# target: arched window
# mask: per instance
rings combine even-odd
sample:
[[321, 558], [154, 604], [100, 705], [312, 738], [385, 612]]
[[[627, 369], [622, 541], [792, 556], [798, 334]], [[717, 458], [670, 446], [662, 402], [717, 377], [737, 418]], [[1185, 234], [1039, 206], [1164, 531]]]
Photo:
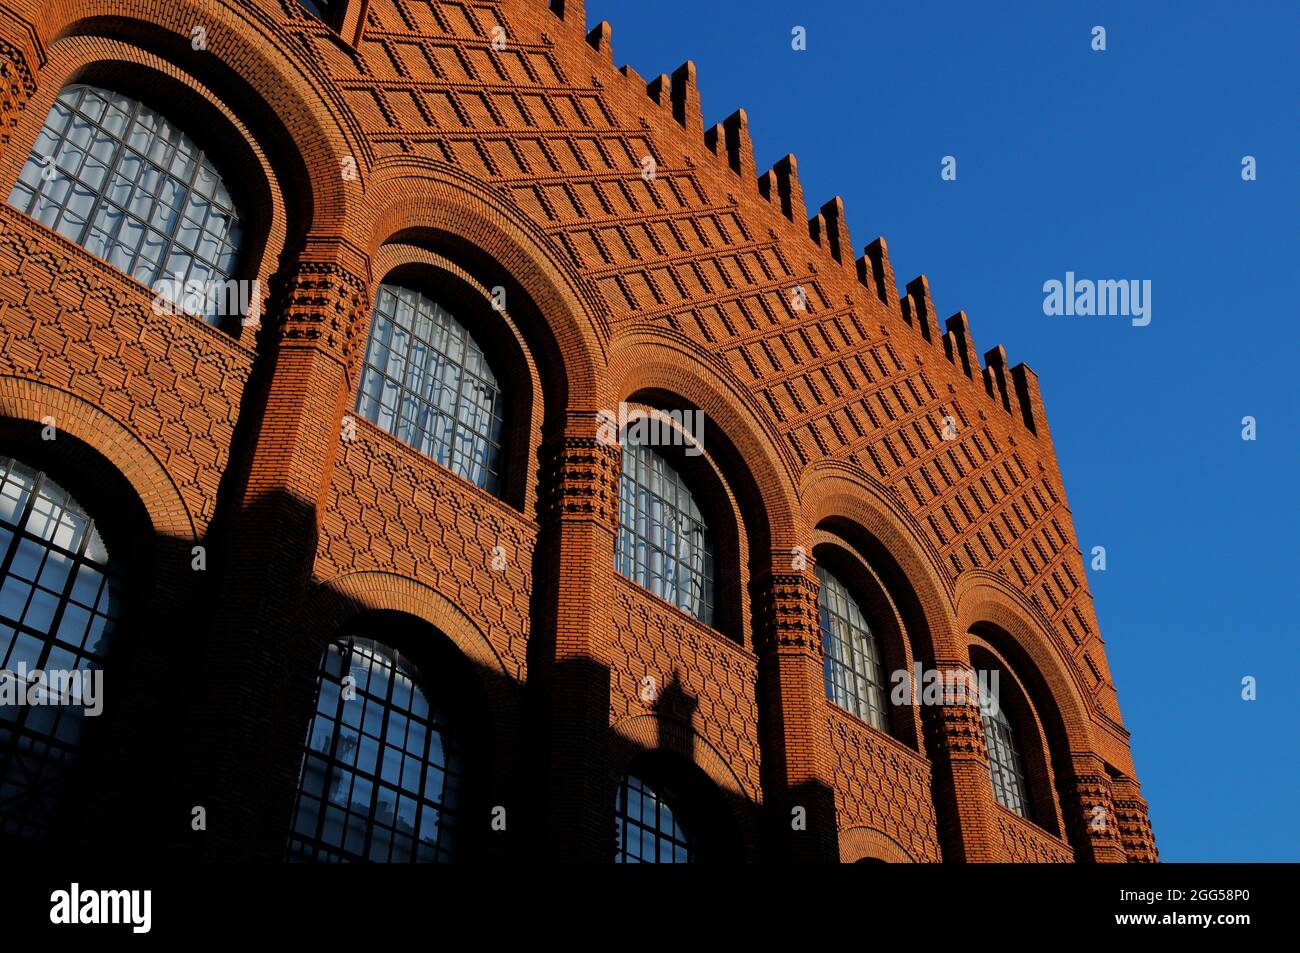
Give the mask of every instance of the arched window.
[[348, 638], [332, 644], [324, 654], [319, 674], [316, 711], [308, 732], [288, 850], [290, 860], [337, 862], [442, 862], [456, 859], [463, 772], [460, 745], [444, 711], [427, 697], [418, 672], [396, 652], [368, 639]]
[[826, 698], [882, 731], [888, 731], [885, 703], [885, 682], [881, 647], [857, 601], [838, 577], [820, 565], [815, 569], [819, 580], [819, 603], [824, 659], [824, 678]]
[[617, 794], [615, 815], [617, 837], [615, 863], [690, 863], [696, 860], [696, 849], [690, 835], [684, 826], [676, 799], [662, 789], [658, 790], [639, 777], [630, 774], [624, 777]]
[[998, 803], [1023, 817], [1031, 818], [1028, 783], [1015, 729], [999, 699], [996, 681], [991, 680], [985, 690], [993, 697], [981, 699], [982, 717], [992, 785], [995, 798]]
[[96, 683], [119, 620], [120, 586], [92, 517], [64, 490], [45, 475], [9, 457], [0, 457], [0, 672], [0, 807], [0, 835], [34, 841], [52, 825], [63, 780], [77, 755], [87, 713], [96, 714], [103, 697]]
[[299, 3], [310, 13], [318, 19], [328, 23], [333, 17], [334, 8], [340, 0], [299, 0]]
[[481, 347], [463, 324], [432, 299], [410, 288], [384, 283], [379, 289], [356, 407], [359, 414], [466, 479], [494, 494], [500, 492], [502, 463], [503, 393]]
[[714, 555], [712, 534], [695, 500], [678, 471], [656, 450], [627, 440], [623, 446], [620, 494], [620, 532], [615, 554], [615, 568], [625, 576], [711, 626], [714, 622]]
[[227, 283], [234, 271], [241, 243], [240, 214], [212, 159], [172, 122], [135, 99], [95, 86], [74, 83], [61, 90], [9, 195], [8, 202], [138, 281], [164, 294], [174, 305], [191, 310], [215, 324], [227, 305]]

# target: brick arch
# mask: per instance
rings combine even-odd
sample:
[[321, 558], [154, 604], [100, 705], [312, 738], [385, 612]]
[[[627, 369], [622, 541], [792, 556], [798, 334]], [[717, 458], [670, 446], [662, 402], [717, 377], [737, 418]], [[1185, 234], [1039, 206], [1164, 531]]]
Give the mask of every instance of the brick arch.
[[597, 409], [598, 381], [606, 364], [607, 329], [598, 301], [549, 238], [513, 206], [475, 180], [453, 169], [415, 158], [378, 163], [367, 196], [360, 234], [369, 234], [369, 245], [363, 250], [374, 260], [382, 246], [396, 240], [419, 245], [422, 239], [434, 242], [436, 251], [454, 260], [472, 253], [517, 283], [543, 322], [554, 348], [556, 368], [563, 373], [567, 400], [557, 403], [557, 410], [567, 403], [569, 409]]
[[[506, 427], [503, 439], [504, 480], [500, 498], [529, 513], [537, 506], [538, 460], [546, 411], [552, 403], [563, 400], [562, 367], [559, 360], [538, 362], [511, 306], [493, 310], [492, 291], [475, 272], [466, 269], [460, 262], [423, 246], [394, 241], [380, 247], [371, 264], [369, 324], [356, 332], [359, 342], [347, 363], [349, 401], [355, 400], [361, 382], [380, 286], [396, 271], [413, 267], [423, 274], [417, 282], [418, 289], [433, 296], [443, 308], [450, 304], [435, 287], [450, 294], [452, 310], [484, 350], [505, 396]], [[462, 300], [468, 307], [469, 315], [459, 310]]]
[[[1052, 715], [1060, 722], [1071, 753], [1094, 751], [1089, 704], [1075, 667], [1059, 645], [1057, 634], [1027, 598], [999, 576], [985, 571], [970, 571], [959, 577], [956, 598], [959, 632], [966, 633], [983, 625], [995, 628], [1003, 643], [996, 646], [1004, 652], [1011, 647], [1021, 658], [1011, 660], [1014, 666], [1032, 665], [1032, 672], [1018, 671], [1020, 679], [1040, 680], [1048, 697], [1040, 700], [1052, 703]], [[1059, 752], [1063, 757], [1070, 752]]]
[[[840, 527], [818, 527], [813, 534], [813, 558], [819, 568], [831, 572], [846, 586], [869, 623], [871, 631], [882, 652], [881, 666], [885, 675], [884, 694], [889, 697], [893, 685], [891, 674], [901, 671], [911, 672], [918, 657], [913, 645], [915, 620], [910, 624], [905, 610], [877, 566], [854, 545], [851, 535], [836, 532]], [[920, 706], [890, 704], [887, 709], [885, 734], [919, 753], [925, 752]]]
[[748, 786], [732, 769], [723, 755], [685, 722], [680, 719], [657, 713], [628, 715], [610, 727], [614, 748], [611, 767], [615, 777], [621, 777], [637, 755], [654, 750], [668, 750], [680, 756], [701, 770], [721, 791], [757, 804], [760, 799], [757, 791]]
[[142, 442], [123, 424], [88, 402], [66, 391], [31, 380], [0, 376], [0, 417], [40, 424], [45, 417], [54, 417], [57, 429], [74, 437], [99, 453], [118, 470], [135, 491], [149, 518], [155, 535], [190, 541], [200, 537], [194, 516], [164, 466]]
[[[344, 158], [361, 159], [364, 155], [340, 105], [326, 100], [321, 91], [330, 88], [321, 75], [307, 75], [300, 64], [311, 59], [288, 56], [289, 36], [282, 36], [284, 43], [271, 45], [254, 41], [270, 24], [263, 22], [251, 28], [235, 9], [189, 0], [171, 0], [163, 5], [146, 0], [119, 0], [109, 17], [98, 0], [69, 0], [60, 4], [43, 4], [34, 23], [37, 34], [48, 47], [63, 39], [81, 35], [123, 40], [159, 54], [205, 83], [211, 83], [235, 109], [252, 112], [284, 129], [283, 143], [291, 147], [308, 174], [294, 186], [309, 190], [313, 221], [331, 220], [347, 215], [360, 190], [348, 188], [340, 172]], [[205, 26], [207, 51], [198, 54], [190, 45], [194, 25]]]
[[507, 670], [486, 636], [462, 610], [439, 592], [412, 579], [381, 571], [360, 571], [320, 581], [307, 596], [301, 611], [303, 622], [317, 648], [323, 649], [349, 621], [362, 613], [378, 610], [398, 611], [424, 621], [445, 635], [470, 662], [495, 675], [507, 676]]
[[[970, 648], [972, 665], [979, 669], [978, 658], [988, 659], [1002, 671], [999, 688], [1002, 705], [1017, 735], [1026, 772], [1029, 778], [1029, 789], [1026, 793], [1034, 815], [1033, 823], [1055, 837], [1064, 839], [1064, 805], [1057, 790], [1058, 770], [1062, 763], [1061, 750], [1065, 743], [1058, 728], [1050, 722], [1052, 711], [1043, 707], [1044, 699], [1026, 683], [1024, 666], [1009, 658], [996, 643], [972, 634]], [[1050, 698], [1045, 704], [1051, 706]]]
[[905, 591], [891, 593], [903, 603], [899, 608], [912, 609], [914, 629], [920, 620], [926, 631], [908, 631], [914, 655], [928, 662], [966, 658], [965, 643], [958, 625], [949, 581], [928, 539], [912, 518], [889, 493], [865, 475], [838, 461], [820, 461], [805, 470], [801, 487], [804, 521], [811, 527], [820, 527], [830, 522], [846, 523], [862, 532], [885, 552], [897, 571], [891, 582]]
[[839, 831], [839, 843], [840, 859], [841, 863], [854, 863], [863, 859], [876, 859], [892, 863], [917, 863], [916, 858], [912, 857], [904, 847], [887, 834], [877, 829], [864, 826], [856, 826]]
[[[607, 381], [603, 406], [612, 409], [636, 395], [658, 392], [672, 394], [703, 411], [706, 421], [713, 424], [734, 450], [733, 459], [724, 460], [724, 473], [739, 500], [752, 536], [748, 541], [751, 555], [770, 547], [772, 552], [787, 551], [805, 540], [791, 467], [783, 453], [784, 441], [738, 387], [701, 361], [698, 350], [658, 332], [636, 332], [617, 338], [610, 350], [611, 374]], [[766, 538], [754, 538], [755, 529], [761, 529]]]
[[[205, 111], [219, 128], [209, 136], [218, 142], [205, 146], [209, 154], [222, 153], [217, 164], [229, 188], [243, 200], [239, 205], [246, 229], [234, 279], [258, 279], [265, 288], [277, 270], [290, 237], [290, 216], [286, 210], [284, 186], [295, 186], [297, 181], [282, 182], [282, 172], [244, 121], [214, 91], [169, 60], [123, 40], [72, 34], [53, 43], [41, 75], [43, 83], [27, 104], [27, 122], [20, 127], [0, 161], [0, 182], [14, 182], [41, 130], [44, 118], [64, 87], [77, 82], [114, 89], [132, 97], [149, 93], [164, 101], [153, 103], [164, 114], [178, 120], [195, 108]], [[244, 346], [255, 344], [256, 328], [224, 328]], [[298, 214], [292, 224], [299, 229], [304, 224]], [[186, 127], [183, 131], [192, 136], [197, 130]]]
[[[610, 745], [608, 803], [612, 817], [616, 787], [639, 757], [669, 755], [674, 772], [699, 800], [694, 802], [695, 810], [719, 823], [714, 833], [723, 835], [716, 843], [730, 856], [733, 849], [739, 852], [735, 859], [754, 860], [758, 842], [758, 816], [761, 805], [758, 793], [740, 780], [723, 755], [681, 719], [660, 712], [629, 715], [612, 725], [608, 736]], [[737, 839], [733, 843], [722, 827], [731, 829]]]
[[[316, 700], [314, 682], [323, 652], [353, 620], [379, 612], [396, 613], [434, 629], [469, 666], [463, 677], [477, 682], [477, 690], [459, 696], [481, 720], [467, 727], [476, 742], [483, 745], [481, 766], [488, 774], [480, 779], [482, 804], [514, 803], [523, 795], [513, 768], [523, 757], [523, 723], [517, 682], [511, 677], [483, 631], [451, 600], [428, 586], [408, 578], [384, 571], [358, 571], [318, 581], [307, 593], [297, 613], [295, 628], [299, 638], [286, 641], [284, 651], [292, 653], [297, 706], [284, 713], [275, 729], [280, 739], [279, 750], [300, 751], [301, 736]], [[379, 641], [420, 663], [422, 659], [409, 638]], [[475, 841], [489, 853], [501, 847], [488, 846], [480, 836]], [[428, 678], [432, 671], [421, 666], [421, 673]]]
[[523, 724], [515, 682], [484, 632], [454, 602], [432, 588], [408, 578], [384, 571], [357, 571], [320, 581], [307, 593], [299, 612], [300, 650], [297, 667], [314, 674], [322, 652], [350, 621], [375, 610], [396, 612], [424, 622], [443, 635], [475, 671], [489, 707], [495, 756], [493, 770], [499, 779], [507, 776], [506, 766], [517, 758]]

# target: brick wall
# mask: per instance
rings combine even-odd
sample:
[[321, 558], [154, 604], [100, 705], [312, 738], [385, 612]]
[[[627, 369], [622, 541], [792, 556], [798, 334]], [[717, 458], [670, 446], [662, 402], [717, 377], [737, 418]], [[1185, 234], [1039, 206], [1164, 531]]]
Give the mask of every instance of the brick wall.
[[[154, 78], [163, 105], [195, 117], [259, 202], [257, 247], [243, 267], [267, 289], [261, 326], [226, 330], [150, 309], [151, 292], [11, 208], [0, 208], [0, 413], [17, 422], [49, 416], [118, 471], [146, 510], [158, 558], [187, 559], [193, 544], [211, 547], [207, 572], [167, 570], [166, 618], [138, 636], [188, 644], [174, 656], [155, 643], [123, 675], [124, 691], [159, 677], [187, 687], [170, 707], [190, 780], [138, 823], [157, 847], [222, 858], [281, 856], [320, 649], [352, 618], [379, 609], [417, 616], [459, 649], [485, 687], [490, 803], [510, 807], [510, 832], [477, 842], [487, 857], [547, 850], [590, 860], [609, 856], [614, 784], [646, 748], [667, 748], [715, 787], [736, 818], [743, 857], [839, 860], [1147, 860], [1156, 858], [1035, 374], [996, 346], [980, 360], [964, 313], [939, 321], [924, 276], [897, 290], [883, 238], [855, 253], [842, 201], [832, 197], [809, 216], [793, 155], [758, 173], [742, 109], [706, 130], [691, 63], [649, 81], [614, 63], [608, 24], [586, 31], [581, 1], [349, 0], [327, 26], [289, 0], [114, 0], [111, 19], [91, 0], [16, 0], [0, 17], [0, 178], [12, 183], [60, 86], [76, 79]], [[376, 288], [393, 267], [414, 262], [438, 268], [478, 296], [503, 287], [508, 305], [480, 319], [512, 389], [507, 492], [495, 499], [363, 421], [345, 441]], [[828, 546], [880, 582], [873, 604], [891, 619], [891, 668], [969, 669], [972, 649], [997, 654], [1026, 688], [1027, 739], [1042, 750], [1033, 784], [1060, 821], [1039, 827], [994, 804], [978, 715], [942, 708], [894, 718], [890, 738], [825, 701], [812, 553]], [[718, 580], [735, 625], [718, 633], [615, 574], [618, 456], [596, 440], [596, 411], [630, 400], [706, 413], [708, 513], [733, 550], [733, 578]], [[159, 709], [141, 702], [110, 743], [153, 750]], [[132, 759], [96, 761], [108, 808], [133, 799]], [[209, 831], [190, 831], [190, 802], [209, 808]], [[647, 674], [666, 690], [648, 704], [638, 688]], [[77, 839], [127, 837], [87, 826]], [[808, 830], [791, 829], [795, 810], [807, 811]], [[1089, 826], [1102, 804], [1110, 832]]]

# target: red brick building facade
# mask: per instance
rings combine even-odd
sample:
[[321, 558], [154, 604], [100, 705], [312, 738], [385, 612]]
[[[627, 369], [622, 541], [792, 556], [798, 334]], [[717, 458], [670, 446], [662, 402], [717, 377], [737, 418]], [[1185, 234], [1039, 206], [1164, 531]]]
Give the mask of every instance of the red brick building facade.
[[[56, 227], [13, 195], [0, 209], [0, 454], [63, 487], [96, 522], [121, 583], [121, 617], [105, 667], [105, 713], [89, 725], [38, 843], [221, 859], [286, 856], [324, 651], [349, 634], [381, 644], [421, 674], [457, 737], [456, 842], [446, 849], [462, 858], [611, 860], [627, 835], [629, 774], [671, 801], [698, 857], [715, 860], [1152, 861], [1156, 856], [1034, 372], [994, 348], [980, 360], [963, 312], [940, 322], [922, 277], [900, 299], [882, 238], [856, 254], [840, 199], [807, 209], [793, 155], [758, 173], [743, 110], [706, 129], [692, 63], [650, 81], [614, 64], [608, 23], [586, 32], [582, 0], [339, 0], [311, 12], [295, 0], [16, 0], [0, 12], [0, 174], [6, 190], [47, 163], [43, 132], [63, 91], [86, 85], [145, 105], [193, 139], [219, 170], [241, 212], [232, 279], [257, 282], [260, 321], [210, 321], [157, 306], [155, 290], [77, 236], [75, 183]], [[359, 403], [381, 285], [415, 285], [464, 324], [500, 385], [499, 471], [486, 486], [374, 423]], [[622, 449], [601, 435], [602, 415], [623, 406], [703, 413], [703, 453], [672, 458], [713, 540], [708, 622], [618, 571]], [[996, 670], [1018, 764], [1018, 811], [994, 794], [987, 729], [972, 704], [890, 704], [876, 724], [829, 698], [820, 569], [841, 579], [877, 640], [880, 672]]]

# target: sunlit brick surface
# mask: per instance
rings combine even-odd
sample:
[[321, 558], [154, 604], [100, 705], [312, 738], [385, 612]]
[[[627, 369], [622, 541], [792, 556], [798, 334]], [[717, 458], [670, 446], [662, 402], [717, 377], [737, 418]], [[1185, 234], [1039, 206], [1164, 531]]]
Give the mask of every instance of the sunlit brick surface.
[[[119, 642], [131, 644], [130, 662], [107, 674], [119, 703], [97, 727], [75, 805], [56, 839], [215, 859], [283, 858], [323, 650], [363, 617], [422, 671], [442, 645], [465, 690], [445, 703], [469, 721], [459, 857], [615, 859], [619, 786], [651, 762], [702, 841], [667, 854], [729, 859], [1125, 861], [1157, 858], [1035, 375], [996, 346], [980, 360], [964, 313], [940, 321], [923, 277], [898, 290], [883, 239], [856, 252], [840, 200], [807, 207], [793, 156], [758, 172], [743, 110], [706, 130], [692, 63], [650, 81], [613, 64], [608, 25], [586, 31], [581, 0], [354, 0], [322, 6], [324, 22], [292, 0], [133, 2], [18, 0], [0, 14], [0, 171], [12, 188], [62, 87], [75, 80], [140, 98], [219, 160], [241, 210], [241, 254], [231, 277], [259, 283], [260, 322], [213, 324], [156, 308], [153, 291], [14, 208], [0, 208], [0, 453], [28, 460], [67, 487], [129, 552], [137, 573]], [[501, 387], [500, 468], [483, 489], [368, 421], [357, 410], [376, 296], [387, 281], [414, 280], [475, 337]], [[622, 404], [704, 412], [704, 454], [676, 461], [714, 536], [710, 625], [650, 593], [615, 569], [622, 450], [601, 436], [598, 414]], [[950, 704], [893, 704], [878, 729], [826, 700], [816, 566], [830, 560], [880, 639], [884, 673], [1005, 666], [1032, 821], [995, 803], [979, 710]], [[206, 830], [191, 828], [193, 806], [206, 808]]]

